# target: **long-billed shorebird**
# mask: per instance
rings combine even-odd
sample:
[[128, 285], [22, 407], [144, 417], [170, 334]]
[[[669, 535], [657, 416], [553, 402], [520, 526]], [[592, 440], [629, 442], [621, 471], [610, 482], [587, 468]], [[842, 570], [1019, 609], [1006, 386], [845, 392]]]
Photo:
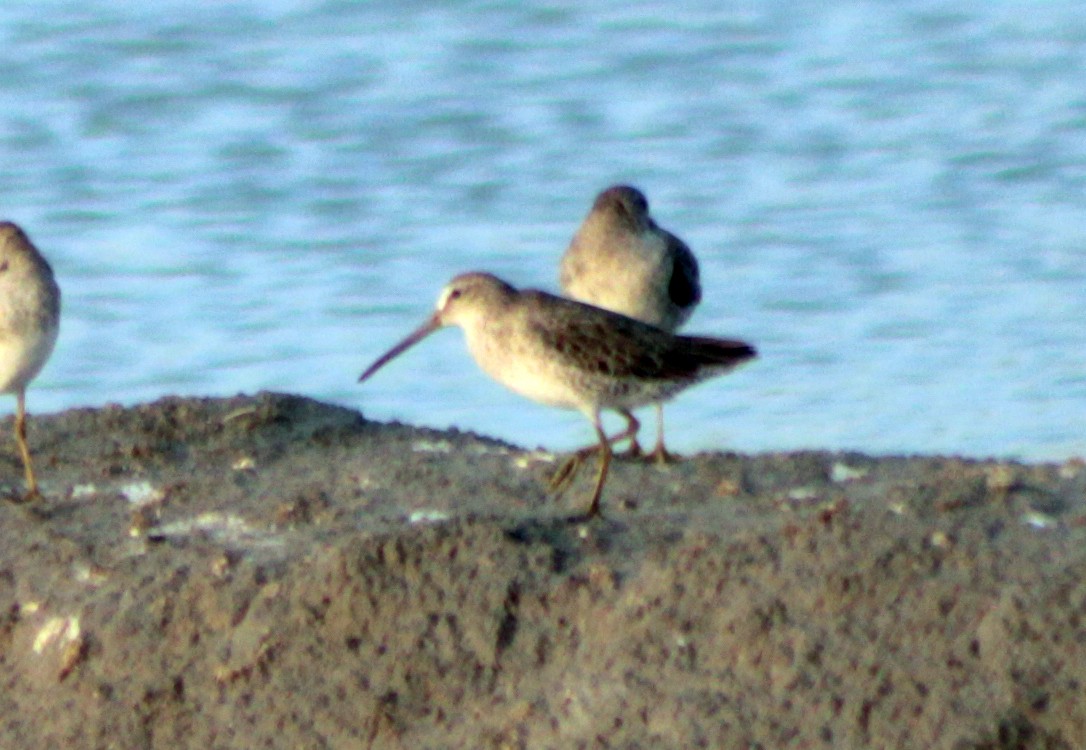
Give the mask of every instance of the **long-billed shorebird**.
[[[561, 261], [560, 282], [565, 293], [574, 299], [611, 310], [672, 332], [687, 321], [701, 298], [698, 264], [689, 247], [678, 237], [657, 225], [650, 215], [646, 197], [639, 189], [626, 185], [614, 185], [598, 194], [590, 211], [575, 234]], [[657, 441], [652, 455], [660, 463], [669, 458], [664, 443], [663, 410], [661, 402], [656, 402], [658, 422]], [[633, 432], [629, 453], [637, 456], [641, 452], [636, 436], [637, 422], [629, 411], [619, 409]]]
[[27, 499], [39, 494], [26, 437], [25, 391], [28, 385], [40, 371], [51, 354], [58, 334], [60, 309], [60, 291], [50, 266], [20, 227], [11, 222], [0, 222], [0, 392], [15, 394], [16, 400], [15, 435], [23, 463], [27, 487]]
[[555, 476], [552, 484], [561, 485], [568, 481], [579, 462], [597, 450], [601, 452], [597, 477], [586, 517], [598, 516], [600, 499], [610, 463], [611, 443], [630, 437], [636, 430], [636, 420], [621, 434], [607, 438], [600, 421], [600, 410], [611, 409], [625, 413], [642, 405], [661, 402], [696, 383], [725, 372], [756, 355], [753, 347], [741, 341], [676, 335], [619, 314], [536, 290], [519, 290], [491, 274], [475, 272], [458, 275], [446, 285], [439, 297], [435, 311], [421, 326], [379, 358], [358, 379], [363, 382], [386, 363], [440, 327], [455, 325], [463, 329], [470, 353], [484, 372], [514, 391], [542, 404], [578, 410], [592, 423], [599, 443], [579, 451]]

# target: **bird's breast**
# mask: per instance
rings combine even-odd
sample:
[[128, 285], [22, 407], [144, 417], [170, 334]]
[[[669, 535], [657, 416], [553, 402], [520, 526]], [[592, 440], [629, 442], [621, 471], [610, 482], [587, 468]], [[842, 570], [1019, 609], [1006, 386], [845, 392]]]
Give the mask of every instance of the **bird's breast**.
[[488, 375], [511, 390], [538, 403], [561, 408], [583, 409], [584, 396], [575, 386], [575, 374], [565, 367], [556, 352], [550, 352], [530, 330], [516, 326], [505, 326], [465, 331], [469, 350], [479, 367]]

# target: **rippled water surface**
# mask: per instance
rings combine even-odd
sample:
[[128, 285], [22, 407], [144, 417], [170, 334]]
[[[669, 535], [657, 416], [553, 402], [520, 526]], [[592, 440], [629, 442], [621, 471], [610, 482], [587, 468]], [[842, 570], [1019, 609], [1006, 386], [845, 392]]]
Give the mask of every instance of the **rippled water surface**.
[[143, 3], [82, 0], [0, 5], [0, 213], [23, 224], [53, 263], [66, 297], [58, 350], [30, 393], [31, 410], [141, 401], [172, 393], [210, 395], [269, 389], [292, 391], [359, 408], [369, 417], [476, 430], [529, 446], [566, 447], [589, 441], [590, 431], [580, 415], [545, 409], [506, 392], [476, 370], [457, 331], [441, 332], [360, 387], [354, 382], [363, 367], [428, 314], [444, 281], [461, 270], [488, 269], [519, 285], [556, 288], [557, 261], [597, 190], [615, 181], [631, 181], [647, 191], [657, 220], [686, 239], [700, 258], [706, 297], [687, 330], [742, 337], [757, 344], [763, 357], [739, 372], [690, 390], [668, 408], [670, 441], [676, 450], [829, 448], [1061, 458], [1086, 452], [1086, 16], [1077, 2], [919, 2], [453, 3], [379, 2]]

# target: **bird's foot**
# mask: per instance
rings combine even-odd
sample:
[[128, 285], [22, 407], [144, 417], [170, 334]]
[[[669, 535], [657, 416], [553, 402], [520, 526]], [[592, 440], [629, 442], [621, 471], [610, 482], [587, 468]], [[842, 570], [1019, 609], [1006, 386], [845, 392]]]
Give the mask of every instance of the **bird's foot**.
[[620, 453], [616, 454], [619, 458], [626, 459], [638, 459], [644, 456], [642, 449], [636, 438], [631, 438], [630, 444], [625, 450]]
[[22, 504], [31, 503], [40, 500], [44, 497], [36, 486], [24, 493], [16, 491], [5, 493], [8, 501], [14, 504]]
[[679, 461], [679, 456], [666, 450], [663, 443], [658, 443], [651, 454], [646, 454], [646, 460], [651, 462], [658, 466], [665, 466]]
[[581, 462], [580, 458], [575, 453], [567, 458], [555, 473], [551, 477], [548, 483], [549, 490], [558, 493], [564, 491], [572, 481]]
[[602, 514], [597, 507], [586, 512], [574, 514], [564, 518], [565, 522], [572, 525], [589, 523], [598, 519], [603, 519]]
[[562, 464], [549, 480], [548, 485], [550, 490], [556, 493], [562, 493], [573, 480], [585, 459], [598, 452], [600, 448], [596, 445], [592, 445], [572, 453]]

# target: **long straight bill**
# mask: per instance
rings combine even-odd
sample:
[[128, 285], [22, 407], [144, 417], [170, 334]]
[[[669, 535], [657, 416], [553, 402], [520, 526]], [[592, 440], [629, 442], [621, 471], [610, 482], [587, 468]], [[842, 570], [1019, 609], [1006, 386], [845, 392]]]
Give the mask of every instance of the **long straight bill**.
[[428, 319], [424, 324], [414, 331], [379, 358], [367, 369], [361, 375], [358, 382], [364, 381], [389, 361], [397, 356], [442, 326], [436, 314]]

